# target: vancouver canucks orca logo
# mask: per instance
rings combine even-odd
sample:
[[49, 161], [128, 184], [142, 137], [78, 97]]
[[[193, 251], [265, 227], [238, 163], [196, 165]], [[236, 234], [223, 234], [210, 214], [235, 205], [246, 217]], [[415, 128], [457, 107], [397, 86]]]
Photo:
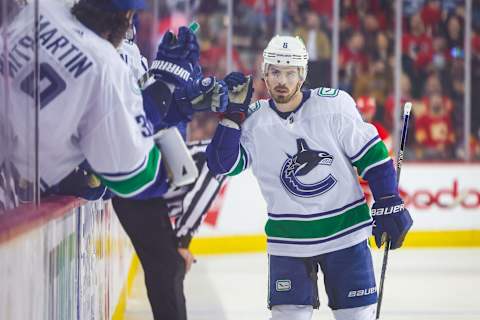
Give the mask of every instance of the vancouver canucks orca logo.
[[311, 172], [317, 165], [331, 165], [333, 161], [334, 157], [325, 151], [319, 151], [310, 149], [304, 139], [297, 139], [297, 152], [295, 155], [291, 156], [287, 154], [288, 157], [282, 167], [281, 174], [281, 181], [284, 187], [291, 193], [300, 197], [313, 197], [324, 193], [331, 189], [336, 184], [337, 180], [330, 174], [325, 178], [313, 184], [307, 184], [300, 181], [298, 177], [304, 176]]

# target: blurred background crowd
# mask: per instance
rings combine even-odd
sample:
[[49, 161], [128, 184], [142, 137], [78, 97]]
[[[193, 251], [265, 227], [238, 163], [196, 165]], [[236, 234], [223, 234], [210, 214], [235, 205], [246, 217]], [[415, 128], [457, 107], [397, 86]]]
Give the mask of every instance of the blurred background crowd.
[[[193, 19], [200, 23], [199, 37], [201, 46], [201, 61], [205, 74], [214, 75], [221, 78], [230, 70], [237, 70], [255, 75], [255, 99], [268, 97], [261, 75], [262, 52], [268, 41], [278, 30], [279, 23], [283, 34], [299, 35], [304, 41], [310, 56], [309, 71], [305, 87], [332, 86], [332, 60], [334, 53], [333, 38], [334, 0], [286, 0], [282, 1], [270, 0], [245, 0], [233, 1], [232, 9], [228, 9], [228, 1], [216, 0], [192, 0], [188, 1], [161, 0], [156, 4], [156, 10], [142, 13], [140, 17], [138, 40], [141, 49], [146, 55], [155, 52], [155, 44], [165, 31], [188, 23]], [[402, 67], [400, 80], [401, 102], [413, 101], [414, 113], [410, 128], [407, 157], [414, 160], [462, 160], [466, 158], [465, 131], [465, 35], [466, 11], [465, 0], [404, 0], [402, 6], [401, 60]], [[374, 113], [374, 120], [380, 122], [390, 133], [394, 128], [395, 110], [394, 106], [395, 34], [395, 1], [381, 0], [341, 0], [339, 10], [337, 87], [348, 92], [362, 104], [366, 103], [369, 111]], [[471, 103], [469, 155], [470, 160], [480, 160], [480, 109], [475, 103], [480, 100], [480, 0], [472, 0], [471, 64], [467, 68], [471, 73]], [[190, 139], [209, 138], [214, 132], [217, 120], [213, 114], [198, 114], [190, 126]], [[228, 35], [229, 20], [228, 10], [232, 10], [233, 22], [230, 39]]]

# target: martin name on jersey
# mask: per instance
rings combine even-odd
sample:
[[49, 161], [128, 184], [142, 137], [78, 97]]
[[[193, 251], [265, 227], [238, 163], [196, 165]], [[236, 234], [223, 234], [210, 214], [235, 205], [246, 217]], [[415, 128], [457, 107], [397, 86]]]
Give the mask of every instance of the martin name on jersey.
[[250, 115], [242, 126], [240, 152], [236, 163], [229, 172], [230, 176], [250, 167], [257, 178], [268, 208], [268, 220], [265, 228], [268, 239], [268, 252], [273, 255], [299, 257], [313, 256], [350, 247], [365, 240], [371, 235], [372, 221], [357, 175], [364, 176], [367, 171], [390, 160], [387, 150], [374, 126], [363, 121], [350, 95], [337, 89], [321, 88], [304, 92], [304, 103], [284, 120], [275, 112], [272, 100], [260, 100], [250, 106]]
[[[39, 46], [40, 95], [39, 136], [39, 159], [41, 186], [44, 190], [57, 183], [86, 159], [105, 184], [114, 192], [125, 197], [135, 196], [154, 185], [161, 172], [161, 155], [153, 142], [151, 126], [145, 116], [141, 92], [134, 75], [111, 44], [78, 21], [70, 12], [66, 5], [58, 1], [42, 0], [39, 5], [39, 25], [37, 39]], [[31, 161], [34, 157], [35, 149], [32, 144], [34, 131], [28, 124], [34, 124], [33, 76], [34, 64], [33, 46], [34, 40], [34, 4], [28, 4], [8, 27], [8, 41], [12, 45], [7, 53], [1, 53], [9, 59], [1, 59], [0, 72], [11, 76], [9, 101], [10, 109], [9, 118], [13, 131], [15, 144], [12, 161], [25, 179], [30, 180]]]

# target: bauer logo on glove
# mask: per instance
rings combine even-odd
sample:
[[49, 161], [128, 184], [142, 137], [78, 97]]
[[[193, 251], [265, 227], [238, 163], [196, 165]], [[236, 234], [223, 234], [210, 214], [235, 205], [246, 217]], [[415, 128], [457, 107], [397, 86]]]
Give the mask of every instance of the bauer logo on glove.
[[375, 242], [378, 248], [380, 248], [385, 240], [385, 233], [391, 241], [391, 249], [396, 249], [402, 246], [405, 237], [412, 225], [413, 221], [408, 211], [405, 207], [403, 200], [397, 195], [390, 195], [376, 200], [371, 209], [373, 220], [374, 218], [374, 227], [372, 232], [375, 238]]
[[197, 70], [200, 70], [199, 63], [199, 47], [197, 39], [193, 31], [186, 27], [179, 27], [178, 37], [169, 31], [163, 37], [157, 51], [156, 57], [149, 71], [156, 79], [160, 79], [176, 86], [184, 86], [189, 81], [199, 76]]
[[191, 73], [185, 69], [171, 62], [166, 61], [162, 60], [157, 60], [152, 63], [151, 69], [150, 69], [152, 73], [163, 71], [167, 72], [186, 81], [188, 81], [190, 77]]
[[372, 208], [371, 211], [372, 216], [388, 215], [390, 214], [399, 212], [405, 209], [404, 203], [402, 203], [402, 204], [384, 208]]

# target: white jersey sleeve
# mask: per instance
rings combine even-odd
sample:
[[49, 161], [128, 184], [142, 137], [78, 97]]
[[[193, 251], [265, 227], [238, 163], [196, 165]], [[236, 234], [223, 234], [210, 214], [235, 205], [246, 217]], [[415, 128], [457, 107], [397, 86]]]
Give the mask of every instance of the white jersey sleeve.
[[[115, 173], [128, 172], [136, 168], [145, 160], [145, 155], [153, 148], [153, 140], [146, 132], [142, 134], [142, 129], [141, 125], [145, 119], [140, 91], [128, 69], [120, 68], [113, 74], [105, 74], [97, 90], [103, 93], [92, 97], [89, 104], [90, 112], [84, 114], [84, 118], [80, 122], [80, 145], [91, 166], [99, 173], [109, 175]], [[101, 110], [103, 106], [110, 106], [104, 114]]]
[[148, 70], [148, 62], [146, 58], [142, 55], [137, 45], [133, 42], [126, 39], [122, 42], [121, 46], [117, 49], [121, 57], [129, 67], [134, 76], [137, 80], [141, 79]]
[[[144, 112], [142, 95], [137, 80], [147, 71], [147, 66], [143, 57], [135, 44], [130, 42], [124, 42], [119, 50], [121, 56], [128, 66], [122, 63], [123, 68], [110, 69], [105, 75], [103, 90], [107, 93], [101, 96], [99, 102], [94, 98], [94, 105], [105, 105], [114, 106], [96, 127], [90, 129], [83, 141], [84, 152], [95, 169], [94, 161], [97, 161], [96, 171], [101, 174], [103, 182], [111, 189], [118, 194], [126, 197], [137, 196], [142, 197], [142, 193], [148, 193], [157, 187], [153, 184], [161, 184], [163, 192], [167, 189], [166, 177], [161, 162], [161, 155], [159, 149], [154, 145], [152, 137], [153, 129]], [[111, 153], [106, 157], [112, 162], [104, 169], [99, 165], [104, 164], [105, 152], [98, 153], [98, 143], [108, 146], [105, 151]], [[154, 192], [157, 197], [161, 193]]]
[[255, 152], [255, 145], [253, 142], [255, 138], [254, 136], [254, 132], [249, 124], [251, 121], [250, 119], [254, 117], [255, 112], [259, 111], [262, 106], [259, 100], [255, 102], [250, 104], [248, 110], [247, 115], [247, 119], [242, 127], [241, 142], [241, 146], [245, 154], [245, 160], [246, 164], [244, 168], [245, 169], [251, 166], [253, 162], [256, 157]]
[[347, 93], [343, 91], [339, 91], [338, 101], [337, 106], [340, 112], [334, 114], [332, 120], [338, 141], [346, 155], [349, 157], [353, 165], [357, 168], [359, 175], [363, 177], [367, 171], [376, 166], [389, 161], [388, 151], [379, 136], [377, 130], [374, 125], [363, 121], [354, 101], [352, 97]]

